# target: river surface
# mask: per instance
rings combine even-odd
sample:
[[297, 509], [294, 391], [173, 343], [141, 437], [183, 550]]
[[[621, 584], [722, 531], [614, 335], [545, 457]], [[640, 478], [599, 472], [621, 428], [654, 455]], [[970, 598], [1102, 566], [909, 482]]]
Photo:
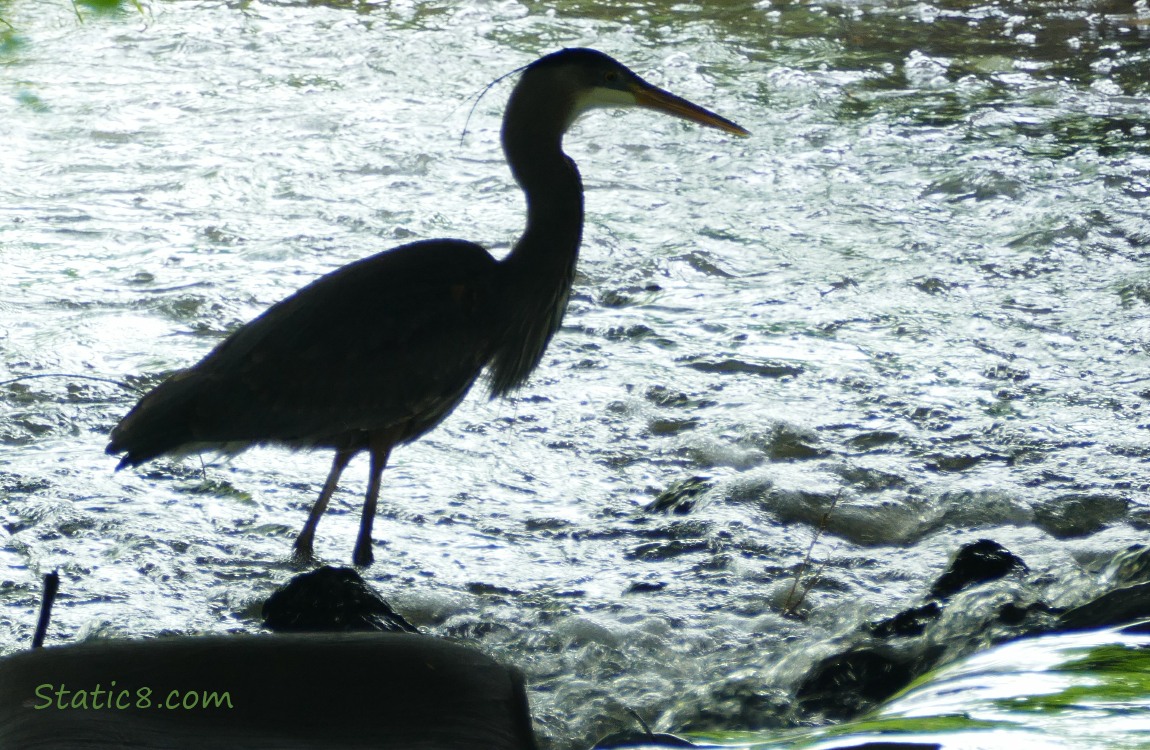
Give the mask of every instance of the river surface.
[[[787, 697], [815, 661], [860, 625], [919, 603], [960, 544], [991, 537], [1024, 559], [1052, 606], [1072, 606], [1105, 589], [1100, 566], [1150, 529], [1150, 266], [1150, 8], [1133, 2], [481, 2], [85, 2], [0, 1], [0, 468], [0, 652], [26, 647], [43, 573], [59, 568], [63, 581], [50, 640], [258, 630], [261, 600], [293, 574], [288, 551], [327, 471], [331, 456], [262, 448], [230, 460], [163, 461], [120, 473], [103, 450], [110, 429], [148, 385], [200, 358], [228, 332], [322, 273], [407, 240], [461, 236], [504, 253], [522, 229], [523, 203], [498, 149], [499, 116], [511, 83], [495, 85], [467, 120], [475, 95], [493, 79], [561, 46], [596, 46], [654, 82], [737, 121], [753, 133], [744, 140], [646, 112], [592, 112], [565, 139], [586, 181], [588, 225], [570, 310], [541, 367], [515, 399], [489, 402], [479, 388], [438, 430], [392, 456], [376, 525], [376, 563], [365, 575], [403, 614], [430, 632], [467, 639], [526, 670], [538, 730], [548, 748], [577, 748], [641, 715], [660, 730], [751, 729], [800, 723]], [[316, 538], [322, 561], [349, 565], [367, 469], [364, 457], [352, 463]], [[644, 512], [659, 497], [688, 512]]]

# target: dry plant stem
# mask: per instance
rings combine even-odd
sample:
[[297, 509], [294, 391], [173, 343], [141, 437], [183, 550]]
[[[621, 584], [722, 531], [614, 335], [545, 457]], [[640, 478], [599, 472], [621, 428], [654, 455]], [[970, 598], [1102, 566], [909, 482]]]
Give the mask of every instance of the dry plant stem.
[[42, 648], [49, 625], [52, 607], [59, 588], [59, 575], [57, 571], [53, 571], [44, 576], [43, 589], [37, 626], [34, 632], [32, 649]]
[[[784, 615], [794, 615], [804, 600], [806, 596], [818, 581], [826, 564], [825, 560], [814, 573], [805, 587], [800, 592], [799, 585], [804, 573], [810, 565], [812, 560], [813, 550], [819, 539], [828, 526], [829, 520], [841, 496], [841, 492], [839, 492], [823, 515], [808, 548], [803, 561], [797, 568], [793, 582], [784, 604], [783, 611]], [[794, 597], [798, 593], [797, 601]]]
[[645, 735], [649, 738], [653, 736], [652, 730], [648, 724], [637, 711], [628, 706], [624, 706], [624, 709], [634, 718], [635, 718], [640, 725]]

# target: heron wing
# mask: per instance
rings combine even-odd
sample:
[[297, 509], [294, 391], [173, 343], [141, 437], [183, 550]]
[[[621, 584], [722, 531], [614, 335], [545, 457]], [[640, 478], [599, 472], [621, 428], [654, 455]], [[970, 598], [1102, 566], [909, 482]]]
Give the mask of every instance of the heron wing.
[[489, 359], [499, 306], [494, 298], [497, 263], [480, 245], [461, 241], [438, 240], [407, 245], [346, 265], [308, 285], [234, 332], [194, 367], [176, 374], [147, 395], [113, 432], [109, 451], [128, 451], [130, 464], [194, 443], [279, 442], [324, 445], [351, 431], [371, 431], [409, 422], [409, 440], [438, 423], [458, 403]]

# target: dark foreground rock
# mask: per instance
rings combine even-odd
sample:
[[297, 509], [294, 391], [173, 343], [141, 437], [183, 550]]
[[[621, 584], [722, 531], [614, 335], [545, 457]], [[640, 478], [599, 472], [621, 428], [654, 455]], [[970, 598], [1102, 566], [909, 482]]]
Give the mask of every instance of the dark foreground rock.
[[181, 637], [138, 641], [99, 641], [26, 651], [0, 659], [0, 747], [45, 750], [89, 750], [133, 747], [181, 750], [325, 750], [336, 747], [406, 750], [417, 747], [452, 748], [456, 750], [533, 750], [534, 744], [522, 675], [473, 649], [426, 636], [385, 633]]
[[417, 629], [398, 613], [364, 581], [354, 569], [324, 566], [315, 570], [296, 576], [269, 597], [263, 607], [264, 626], [276, 632], [336, 632], [361, 631], [418, 633]]

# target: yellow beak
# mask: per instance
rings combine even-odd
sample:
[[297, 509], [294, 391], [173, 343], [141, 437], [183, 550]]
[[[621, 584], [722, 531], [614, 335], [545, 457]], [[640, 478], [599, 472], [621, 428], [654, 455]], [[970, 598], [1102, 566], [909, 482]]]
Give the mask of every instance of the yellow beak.
[[749, 131], [733, 122], [656, 86], [641, 81], [630, 84], [630, 93], [635, 97], [635, 104], [641, 107], [665, 113], [703, 125], [715, 128], [734, 135], [749, 136]]

